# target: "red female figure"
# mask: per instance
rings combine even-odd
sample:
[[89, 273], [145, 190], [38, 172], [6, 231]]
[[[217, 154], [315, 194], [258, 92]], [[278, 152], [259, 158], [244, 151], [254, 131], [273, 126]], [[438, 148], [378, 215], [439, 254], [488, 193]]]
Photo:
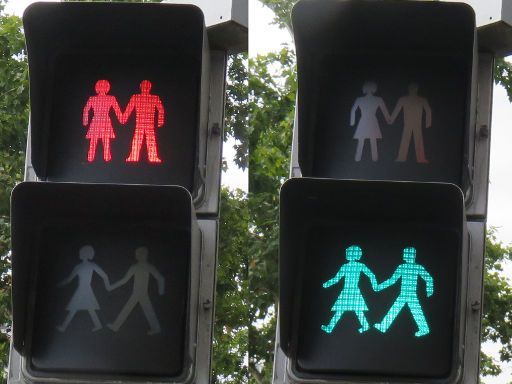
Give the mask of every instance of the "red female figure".
[[86, 127], [89, 123], [89, 115], [91, 108], [93, 113], [89, 129], [85, 137], [90, 140], [90, 144], [87, 158], [88, 162], [93, 162], [95, 157], [96, 150], [98, 139], [102, 140], [103, 148], [103, 157], [105, 162], [111, 161], [110, 140], [115, 138], [115, 135], [109, 114], [112, 107], [118, 120], [122, 121], [122, 113], [115, 97], [108, 94], [110, 87], [110, 83], [106, 80], [98, 80], [95, 85], [96, 96], [90, 96], [83, 110], [83, 126]]

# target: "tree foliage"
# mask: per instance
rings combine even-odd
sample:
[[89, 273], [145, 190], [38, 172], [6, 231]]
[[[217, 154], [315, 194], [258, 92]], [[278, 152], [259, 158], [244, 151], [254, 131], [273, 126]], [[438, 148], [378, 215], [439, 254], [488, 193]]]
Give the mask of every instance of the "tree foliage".
[[248, 344], [248, 313], [247, 309], [249, 301], [247, 276], [248, 270], [248, 207], [246, 195], [240, 190], [234, 192], [224, 188], [221, 194], [221, 208], [217, 278], [215, 318], [215, 332], [213, 350], [213, 383], [248, 383], [248, 372], [246, 363]]
[[[484, 293], [484, 308], [482, 322], [482, 341], [491, 341], [500, 345], [499, 357], [502, 362], [508, 362], [512, 361], [512, 289], [510, 280], [504, 274], [504, 264], [510, 264], [512, 252], [512, 247], [504, 245], [496, 239], [496, 230], [492, 228], [487, 234], [485, 252]], [[489, 356], [482, 352], [481, 355], [481, 372], [484, 376], [500, 374], [502, 370], [498, 364]]]
[[248, 81], [248, 64], [247, 53], [231, 55], [228, 64], [227, 82], [226, 93], [226, 115], [224, 137], [225, 142], [229, 138], [235, 139], [235, 148], [236, 152], [234, 160], [235, 164], [242, 169], [246, 169], [248, 165], [248, 144], [249, 126], [248, 121], [249, 117], [248, 94], [249, 96]]
[[251, 240], [250, 248], [249, 275], [251, 297], [250, 306], [249, 352], [249, 367], [251, 374], [251, 382], [268, 383], [271, 377], [275, 334], [275, 305], [277, 301], [277, 280], [279, 188], [288, 176], [296, 89], [294, 58], [293, 52], [285, 48], [279, 52], [251, 59], [249, 65], [250, 112], [249, 161], [249, 224]]
[[2, 60], [0, 60], [0, 369], [2, 369], [4, 381], [8, 358], [10, 325], [10, 287], [11, 283], [10, 264], [10, 223], [9, 208], [10, 194], [15, 184], [23, 178], [24, 155], [26, 142], [26, 128], [28, 124], [28, 75], [21, 21], [18, 17], [7, 15], [4, 10], [5, 4], [3, 0], [0, 4], [0, 48]]
[[502, 85], [505, 89], [507, 93], [509, 99], [512, 103], [512, 64], [501, 58], [496, 60], [495, 75], [495, 83]]
[[277, 25], [282, 28], [287, 28], [291, 29], [291, 12], [294, 5], [298, 0], [259, 0], [274, 12], [275, 16], [273, 22]]
[[[247, 357], [248, 351], [249, 295], [248, 288], [248, 250], [249, 246], [248, 227], [249, 216], [247, 195], [239, 190], [233, 191], [223, 188], [221, 195], [221, 203], [216, 298], [213, 349], [213, 383], [248, 383]], [[247, 54], [237, 54], [229, 57], [226, 90], [226, 111], [224, 140], [231, 138], [235, 140], [236, 151], [234, 161], [237, 167], [247, 168], [248, 154], [247, 136], [248, 128], [248, 95]]]

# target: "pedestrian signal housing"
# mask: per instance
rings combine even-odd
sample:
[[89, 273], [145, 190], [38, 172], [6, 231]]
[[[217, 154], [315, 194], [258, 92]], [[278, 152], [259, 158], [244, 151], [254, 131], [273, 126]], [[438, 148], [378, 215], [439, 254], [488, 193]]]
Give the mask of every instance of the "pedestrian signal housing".
[[463, 284], [467, 266], [466, 237], [463, 197], [460, 189], [454, 185], [434, 183], [341, 181], [337, 180], [298, 178], [287, 181], [281, 190], [279, 267], [280, 271], [280, 345], [290, 360], [289, 375], [298, 382], [370, 381], [378, 382], [453, 383], [460, 373], [465, 297]]
[[297, 54], [298, 86], [298, 161], [303, 176], [342, 179], [429, 181], [454, 183], [466, 192], [472, 154], [469, 135], [473, 130], [476, 50], [474, 13], [471, 7], [463, 3], [329, 0], [302, 0], [293, 8], [292, 21]]
[[55, 183], [21, 183], [12, 193], [12, 262], [13, 284], [13, 345], [23, 358], [22, 374], [26, 382], [48, 382], [76, 380], [83, 382], [167, 382], [188, 383], [193, 379], [196, 338], [199, 264], [199, 236], [190, 193], [182, 187]]
[[180, 185], [195, 194], [204, 175], [209, 83], [209, 54], [203, 14], [199, 8], [189, 5], [153, 4], [86, 3], [38, 3], [30, 6], [24, 14], [24, 27], [27, 43], [30, 77], [31, 125], [30, 129], [32, 166], [41, 180], [58, 181]]

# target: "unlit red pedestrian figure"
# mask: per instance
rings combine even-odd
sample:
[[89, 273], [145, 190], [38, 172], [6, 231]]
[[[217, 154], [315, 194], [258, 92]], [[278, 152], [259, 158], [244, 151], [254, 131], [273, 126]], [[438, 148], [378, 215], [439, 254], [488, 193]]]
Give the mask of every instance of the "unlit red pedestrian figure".
[[414, 146], [416, 154], [416, 162], [425, 164], [428, 163], [425, 153], [424, 143], [422, 130], [423, 122], [423, 114], [425, 114], [425, 127], [430, 128], [432, 124], [432, 112], [427, 99], [418, 95], [418, 86], [415, 82], [408, 85], [408, 95], [404, 96], [399, 99], [389, 120], [389, 124], [393, 124], [399, 113], [403, 110], [404, 120], [404, 124], [400, 146], [398, 155], [395, 161], [400, 162], [406, 162], [408, 151], [412, 137], [414, 140]]

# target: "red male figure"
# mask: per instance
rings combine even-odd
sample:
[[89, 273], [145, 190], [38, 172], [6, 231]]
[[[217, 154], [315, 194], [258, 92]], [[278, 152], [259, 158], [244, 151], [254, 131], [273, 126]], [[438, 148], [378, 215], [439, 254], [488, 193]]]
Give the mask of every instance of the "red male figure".
[[154, 163], [161, 163], [162, 161], [158, 156], [155, 133], [155, 109], [157, 113], [157, 126], [162, 127], [164, 123], [164, 109], [160, 98], [156, 95], [149, 94], [152, 86], [151, 82], [147, 80], [143, 80], [140, 85], [141, 93], [132, 96], [123, 114], [123, 123], [127, 122], [134, 109], [136, 116], [136, 125], [131, 147], [131, 152], [125, 162], [139, 162], [140, 152], [144, 138], [146, 141], [147, 154], [149, 162]]

